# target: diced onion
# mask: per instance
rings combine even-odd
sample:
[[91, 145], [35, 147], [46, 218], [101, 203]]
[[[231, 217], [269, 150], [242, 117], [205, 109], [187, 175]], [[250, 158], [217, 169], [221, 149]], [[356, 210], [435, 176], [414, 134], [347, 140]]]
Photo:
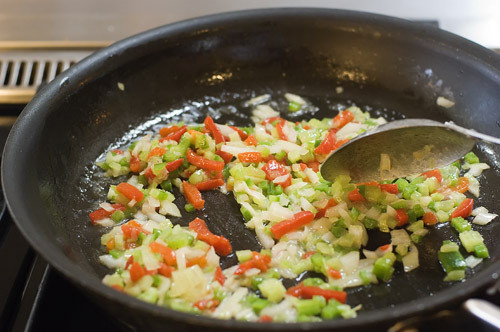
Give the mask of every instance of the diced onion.
[[404, 267], [404, 271], [407, 272], [411, 271], [419, 266], [419, 263], [418, 250], [414, 244], [410, 244], [409, 250], [408, 254], [403, 257], [402, 260]]
[[465, 258], [465, 262], [468, 267], [473, 268], [475, 267], [483, 261], [483, 259], [482, 258], [478, 258], [472, 255], [469, 256]]
[[444, 97], [440, 96], [439, 96], [436, 101], [436, 104], [439, 106], [446, 108], [450, 108], [456, 104], [452, 101]]
[[489, 223], [498, 216], [497, 214], [487, 213], [480, 213], [475, 216], [472, 222], [472, 223], [481, 225], [485, 225]]

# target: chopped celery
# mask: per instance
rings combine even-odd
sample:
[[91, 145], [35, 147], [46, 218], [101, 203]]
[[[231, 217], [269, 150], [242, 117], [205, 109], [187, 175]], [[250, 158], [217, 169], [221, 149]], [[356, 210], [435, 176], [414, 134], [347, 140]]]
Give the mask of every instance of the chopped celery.
[[467, 251], [468, 252], [473, 252], [475, 247], [476, 246], [482, 244], [483, 244], [483, 239], [481, 235], [476, 231], [469, 230], [471, 231], [464, 231], [459, 234], [460, 242], [461, 240], [462, 244]]
[[265, 299], [259, 298], [252, 302], [251, 306], [253, 310], [256, 314], [260, 314], [261, 311], [270, 304], [270, 301]]
[[468, 221], [461, 217], [455, 217], [457, 218], [453, 218], [451, 221], [452, 226], [460, 233], [466, 231], [470, 231], [471, 229], [471, 225]]
[[239, 250], [235, 252], [239, 263], [242, 263], [251, 259], [252, 257], [252, 251], [250, 250]]
[[487, 247], [483, 244], [485, 243], [482, 243], [475, 246], [474, 247], [474, 255], [479, 258], [487, 258], [489, 257], [489, 253]]
[[240, 211], [247, 222], [248, 221], [252, 219], [252, 215], [248, 209], [243, 206], [241, 206]]
[[360, 277], [362, 280], [364, 285], [369, 285], [371, 283], [372, 279], [372, 275], [371, 273], [367, 271], [361, 270], [359, 273]]
[[475, 154], [475, 153], [471, 151], [472, 152], [467, 153], [464, 157], [465, 162], [469, 163], [467, 164], [472, 164], [479, 163], [479, 159]]
[[308, 278], [304, 279], [303, 282], [302, 282], [304, 286], [320, 286], [325, 284], [325, 282], [320, 278]]
[[283, 285], [280, 280], [272, 278], [271, 279], [267, 279], [263, 281], [258, 285], [258, 289], [261, 291], [262, 295], [270, 301], [275, 303], [281, 301], [285, 294], [286, 293], [286, 289]]
[[173, 234], [166, 239], [167, 246], [175, 250], [186, 246], [190, 246], [193, 242], [194, 241], [194, 237], [190, 234], [186, 232], [182, 233]]
[[321, 313], [321, 317], [324, 319], [333, 319], [340, 316], [341, 314], [340, 310], [339, 309], [339, 302], [333, 299], [329, 300], [327, 305], [322, 309]]
[[409, 182], [405, 179], [403, 178], [399, 178], [395, 183], [398, 187], [398, 191], [401, 192], [403, 191], [406, 186], [408, 186]]
[[123, 254], [123, 252], [115, 249], [113, 249], [109, 251], [109, 253], [112, 257], [116, 259], [122, 256]]
[[195, 211], [195, 209], [193, 205], [189, 203], [186, 203], [184, 209], [185, 207], [186, 212], [191, 212]]
[[[465, 270], [467, 266], [463, 257], [457, 249], [457, 251], [443, 252], [441, 249], [438, 253], [438, 258], [444, 270], [448, 273], [455, 270]], [[449, 242], [448, 245], [450, 244]]]
[[379, 279], [385, 282], [387, 282], [392, 277], [394, 270], [393, 265], [396, 260], [396, 256], [392, 253], [386, 253], [375, 261], [373, 269], [373, 274]]
[[376, 229], [378, 226], [378, 221], [374, 219], [367, 217], [365, 217], [362, 221], [362, 222], [367, 229]]
[[123, 211], [119, 210], [115, 210], [110, 216], [113, 221], [117, 223], [125, 219], [125, 213]]

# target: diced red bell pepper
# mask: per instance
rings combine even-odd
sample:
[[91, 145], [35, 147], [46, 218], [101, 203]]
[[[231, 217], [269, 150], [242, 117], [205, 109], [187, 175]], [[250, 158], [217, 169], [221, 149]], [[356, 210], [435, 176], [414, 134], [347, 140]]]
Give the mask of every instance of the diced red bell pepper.
[[323, 289], [319, 287], [313, 286], [305, 286], [299, 283], [299, 285], [292, 287], [287, 290], [287, 294], [298, 297], [306, 299], [310, 299], [314, 296], [322, 296], [327, 300], [331, 299], [335, 299], [341, 303], [345, 303], [347, 295], [346, 292], [333, 290]]
[[355, 188], [355, 189], [349, 192], [348, 195], [348, 199], [352, 202], [365, 202], [366, 200], [360, 193], [358, 188]]
[[247, 152], [243, 153], [239, 153], [238, 155], [238, 158], [241, 162], [256, 163], [263, 161], [263, 158], [261, 153], [259, 152]]
[[158, 272], [162, 275], [166, 277], [171, 277], [172, 273], [174, 269], [170, 266], [165, 263], [161, 262], [163, 263], [160, 263], [160, 267], [158, 270]]
[[286, 120], [282, 119], [276, 126], [276, 127], [278, 134], [279, 138], [282, 140], [288, 141], [288, 137], [285, 134], [283, 130], [283, 128], [286, 124]]
[[257, 140], [256, 139], [253, 135], [249, 135], [244, 141], [245, 144], [249, 146], [251, 145], [253, 146], [257, 146], [258, 144]]
[[314, 214], [309, 211], [302, 211], [297, 213], [290, 219], [284, 220], [274, 225], [270, 228], [271, 232], [276, 239], [280, 239], [284, 235], [291, 232], [295, 231], [308, 224], [314, 220]]
[[166, 171], [172, 172], [176, 170], [183, 164], [184, 160], [183, 158], [180, 158], [170, 162], [167, 162], [165, 168], [168, 170]]
[[396, 217], [398, 224], [398, 226], [402, 226], [406, 224], [407, 223], [409, 218], [407, 213], [405, 209], [401, 208], [402, 209], [396, 209]]
[[435, 170], [430, 170], [423, 173], [420, 175], [424, 176], [428, 178], [435, 177], [440, 184], [442, 181], [442, 175], [439, 169], [433, 169]]
[[162, 142], [166, 141], [171, 140], [179, 142], [184, 133], [188, 132], [187, 131], [187, 125], [186, 127], [185, 125], [181, 127], [176, 131], [160, 139], [159, 141]]
[[273, 322], [273, 318], [271, 316], [267, 315], [264, 315], [259, 318], [258, 322], [266, 323]]
[[113, 204], [112, 205], [114, 210], [110, 211], [108, 211], [102, 208], [96, 210], [90, 213], [89, 216], [94, 225], [96, 221], [106, 218], [110, 217], [116, 210], [120, 210], [124, 212], [125, 208], [122, 204], [117, 203]]
[[460, 177], [456, 186], [450, 186], [449, 189], [450, 189], [457, 192], [464, 193], [469, 189], [470, 182], [468, 178], [466, 177]]
[[424, 223], [424, 224], [429, 225], [433, 225], [437, 223], [438, 221], [434, 213], [432, 212], [426, 212], [423, 217], [422, 219]]
[[160, 129], [159, 132], [162, 137], [165, 137], [173, 133], [177, 132], [177, 131], [181, 128], [175, 125], [174, 126], [166, 127]]
[[271, 262], [271, 257], [268, 255], [262, 255], [256, 252], [252, 252], [252, 258], [248, 261], [241, 263], [235, 271], [234, 274], [236, 275], [240, 275], [253, 268], [256, 268], [264, 272], [268, 270], [270, 262]]
[[336, 116], [335, 117], [333, 121], [333, 127], [337, 129], [339, 129], [343, 127], [348, 123], [354, 120], [354, 115], [348, 110], [346, 110], [340, 113]]
[[234, 126], [229, 126], [229, 127], [237, 132], [238, 132], [239, 135], [241, 140], [243, 140], [243, 141], [247, 139], [249, 135], [245, 132], [239, 128]]
[[204, 220], [199, 218], [195, 218], [194, 220], [189, 223], [189, 229], [195, 231], [198, 235], [198, 239], [203, 241], [214, 247], [216, 253], [222, 256], [227, 256], [232, 252], [232, 248], [229, 240], [222, 236], [213, 234], [208, 228]]
[[219, 305], [219, 301], [216, 299], [203, 299], [194, 303], [194, 306], [200, 310], [211, 310], [215, 308]]
[[309, 252], [305, 252], [301, 257], [302, 259], [306, 259], [315, 254], [317, 252], [315, 251], [307, 251]]
[[143, 200], [144, 196], [143, 192], [134, 186], [128, 183], [124, 182], [122, 182], [116, 186], [116, 190], [130, 200], [135, 200], [136, 202], [140, 202]]
[[221, 286], [223, 286], [225, 282], [226, 278], [221, 269], [218, 265], [214, 274], [214, 280], [220, 283]]
[[141, 232], [145, 234], [149, 234], [149, 232], [143, 229], [141, 225], [134, 220], [130, 220], [130, 221], [122, 225], [121, 224], [121, 229], [124, 235], [125, 239], [130, 239], [134, 241], [137, 240], [138, 237]]
[[[279, 163], [278, 161], [274, 160], [269, 160], [262, 168], [262, 169], [266, 174], [266, 178], [268, 181], [272, 181], [278, 177], [285, 175], [290, 175], [290, 173], [287, 168]], [[284, 188], [288, 187], [291, 183], [291, 176], [289, 176], [284, 182], [280, 183], [275, 183], [280, 185]]]
[[199, 210], [203, 209], [205, 201], [202, 198], [201, 192], [200, 192], [196, 186], [186, 181], [183, 181], [182, 183], [184, 194], [184, 195], [188, 201], [195, 209]]
[[198, 183], [195, 185], [198, 190], [202, 191], [206, 191], [218, 188], [224, 184], [224, 180], [219, 178], [217, 179], [211, 179]]
[[308, 163], [307, 162], [307, 166], [310, 168], [315, 172], [319, 172], [319, 168], [320, 164], [318, 161], [313, 161]]
[[314, 149], [314, 152], [318, 154], [328, 154], [336, 148], [336, 141], [337, 141], [335, 132], [329, 131], [327, 136], [325, 138], [320, 144], [319, 146]]
[[337, 280], [342, 278], [342, 277], [341, 273], [337, 270], [332, 268], [333, 267], [329, 267], [328, 270], [329, 275], [334, 279], [336, 279]]
[[379, 186], [381, 190], [392, 194], [398, 194], [399, 192], [397, 184], [380, 184]]
[[218, 149], [215, 153], [223, 159], [225, 164], [226, 164], [232, 161], [233, 155], [229, 153], [225, 152], [220, 149]]
[[157, 253], [161, 255], [163, 259], [168, 265], [173, 266], [176, 264], [176, 256], [175, 251], [170, 248], [169, 247], [158, 242], [152, 242], [149, 246], [152, 252]]
[[137, 173], [141, 171], [141, 163], [138, 157], [134, 156], [131, 156], [130, 163], [129, 162], [129, 167], [132, 172]]
[[223, 136], [221, 132], [214, 122], [212, 118], [209, 116], [207, 116], [204, 121], [205, 129], [206, 127], [207, 131], [211, 133], [215, 140], [216, 144], [222, 143], [225, 141]]
[[137, 262], [134, 261], [131, 266], [129, 271], [130, 273], [130, 277], [132, 281], [132, 282], [136, 282], [142, 278], [146, 273], [145, 269]]
[[162, 156], [166, 151], [165, 149], [160, 147], [157, 147], [150, 151], [150, 153], [148, 155], [147, 159], [149, 159], [154, 156]]
[[123, 150], [119, 149], [116, 149], [112, 150], [113, 153], [121, 155], [122, 153], [123, 155]]
[[450, 220], [454, 218], [459, 217], [465, 218], [469, 216], [471, 214], [473, 207], [473, 200], [469, 198], [465, 198], [461, 203], [455, 210], [451, 213]]
[[186, 157], [189, 163], [190, 163], [194, 165], [199, 168], [207, 170], [212, 170], [217, 172], [221, 172], [223, 169], [225, 164], [221, 161], [216, 161], [205, 158], [200, 156], [195, 153], [190, 149], [188, 149], [186, 153]]

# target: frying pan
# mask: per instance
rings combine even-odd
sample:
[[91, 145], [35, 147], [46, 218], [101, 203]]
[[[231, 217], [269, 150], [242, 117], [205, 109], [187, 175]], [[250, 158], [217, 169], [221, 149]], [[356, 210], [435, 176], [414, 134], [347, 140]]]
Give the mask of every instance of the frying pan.
[[[453, 306], [493, 283], [500, 271], [500, 223], [496, 221], [480, 228], [491, 255], [459, 284], [442, 282], [444, 274], [435, 256], [443, 239], [457, 239], [457, 235], [446, 226], [435, 227], [419, 246], [421, 267], [409, 273], [398, 271], [389, 283], [348, 290], [348, 304], [364, 304], [357, 319], [295, 324], [263, 324], [217, 320], [174, 311], [145, 303], [104, 286], [100, 280], [109, 271], [97, 261], [103, 252], [98, 239], [105, 230], [90, 225], [87, 214], [103, 200], [110, 180], [103, 179], [93, 164], [103, 151], [125, 144], [135, 137], [170, 121], [201, 121], [209, 113], [219, 122], [229, 122], [239, 125], [248, 124], [249, 109], [241, 102], [253, 96], [269, 92], [279, 101], [283, 92], [292, 92], [305, 97], [318, 107], [315, 114], [303, 114], [296, 118], [335, 116], [337, 109], [353, 104], [389, 119], [416, 117], [451, 121], [498, 137], [500, 118], [500, 58], [492, 52], [464, 39], [432, 27], [383, 16], [347, 11], [302, 8], [254, 10], [204, 17], [161, 27], [126, 39], [99, 51], [77, 64], [40, 91], [22, 113], [9, 136], [2, 161], [2, 180], [8, 206], [16, 223], [32, 246], [60, 272], [87, 293], [95, 302], [112, 315], [144, 330], [176, 329], [185, 330], [319, 330], [364, 329], [368, 326], [382, 328], [407, 317], [435, 312], [440, 308]], [[185, 225], [196, 216], [204, 217], [213, 231], [229, 238], [235, 250], [260, 248], [255, 235], [244, 227], [237, 205], [231, 197], [215, 191], [205, 194], [206, 209], [172, 221]], [[481, 178], [483, 195], [475, 203], [498, 213], [500, 192], [500, 148], [479, 144], [475, 151], [481, 159], [492, 166]], [[435, 105], [438, 95], [455, 101], [455, 106], [447, 109]], [[370, 245], [389, 240], [382, 235], [373, 234]], [[222, 261], [225, 266], [236, 263], [234, 256]], [[175, 201], [183, 207], [183, 197]], [[344, 93], [335, 92], [340, 85]]]

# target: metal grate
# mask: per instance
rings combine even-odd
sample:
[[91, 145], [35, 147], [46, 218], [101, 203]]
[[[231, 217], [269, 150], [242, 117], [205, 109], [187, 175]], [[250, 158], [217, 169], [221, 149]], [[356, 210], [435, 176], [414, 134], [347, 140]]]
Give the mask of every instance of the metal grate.
[[43, 83], [48, 83], [71, 66], [93, 52], [95, 50], [50, 50], [28, 49], [26, 50], [0, 50], [0, 103], [17, 104], [28, 103], [35, 93], [38, 86]]

